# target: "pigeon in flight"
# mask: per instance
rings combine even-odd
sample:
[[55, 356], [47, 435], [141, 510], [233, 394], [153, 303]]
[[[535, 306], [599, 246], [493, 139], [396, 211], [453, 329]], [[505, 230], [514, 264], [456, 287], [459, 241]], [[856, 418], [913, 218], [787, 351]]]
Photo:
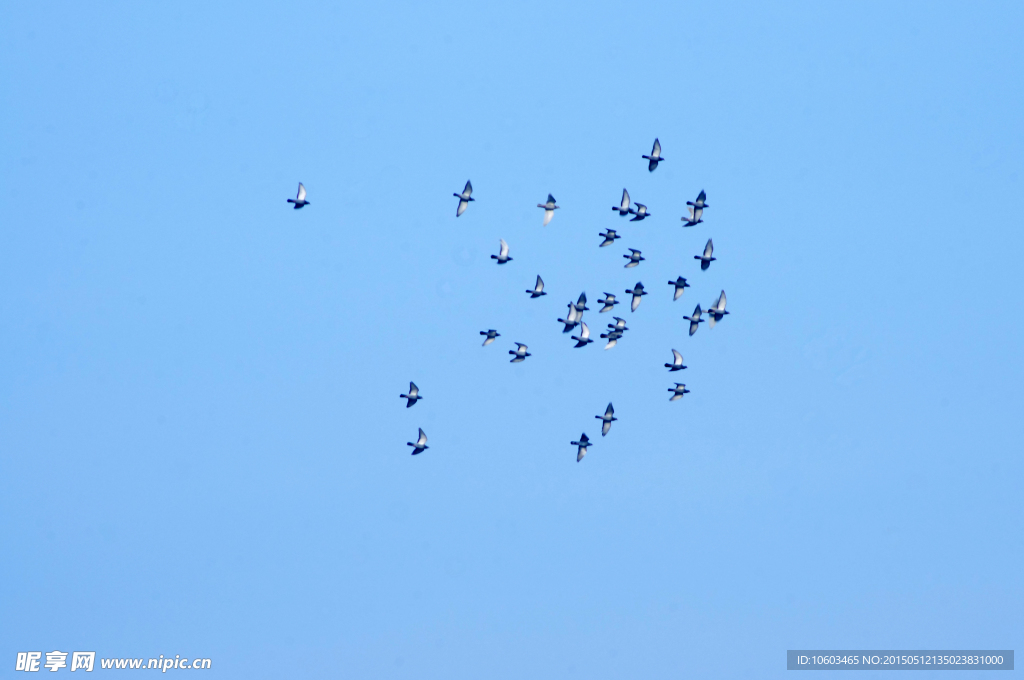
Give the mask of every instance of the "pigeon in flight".
[[681, 220], [685, 223], [683, 227], [692, 227], [704, 221], [701, 219], [703, 208], [695, 208], [689, 205], [688, 210], [688, 217], [682, 217]]
[[525, 292], [529, 293], [531, 298], [535, 298], [548, 294], [543, 291], [544, 287], [544, 283], [541, 277], [538, 274], [536, 281], [534, 289], [527, 289]]
[[590, 309], [586, 306], [587, 300], [586, 293], [582, 292], [578, 298], [576, 305], [577, 310], [581, 313]]
[[470, 201], [476, 201], [471, 196], [473, 189], [470, 181], [468, 180], [462, 193], [453, 193], [454, 196], [460, 199], [457, 210], [456, 217], [461, 216], [465, 211]]
[[638, 203], [636, 203], [636, 210], [630, 210], [630, 213], [636, 215], [629, 221], [640, 221], [648, 217], [653, 215], [648, 212], [646, 205]]
[[610, 429], [612, 422], [618, 420], [614, 416], [614, 411], [612, 403], [609, 403], [603, 416], [598, 414], [595, 418], [602, 420], [602, 436], [606, 436]]
[[625, 216], [633, 212], [630, 207], [631, 200], [627, 190], [624, 187], [622, 195], [620, 206], [612, 206], [612, 210], [618, 211], [620, 216]]
[[622, 256], [630, 261], [623, 267], [628, 268], [636, 267], [642, 261], [646, 260], [646, 258], [642, 257], [640, 250], [629, 248], [631, 254]]
[[673, 358], [673, 362], [670, 364], [666, 363], [665, 366], [667, 368], [672, 372], [673, 372], [688, 368], [683, 364], [683, 358], [681, 354], [676, 350], [672, 349]]
[[614, 294], [604, 293], [605, 297], [604, 299], [599, 299], [598, 302], [603, 305], [604, 305], [600, 311], [599, 309], [599, 313], [607, 312], [613, 309], [615, 304], [619, 304], [619, 302]]
[[699, 194], [696, 201], [688, 201], [687, 204], [694, 207], [696, 209], [702, 210], [705, 208], [711, 207], [706, 203], [706, 192], [702, 189]]
[[499, 255], [490, 255], [491, 259], [497, 260], [497, 264], [501, 265], [513, 259], [508, 254], [509, 248], [507, 243], [503, 239], [499, 239], [500, 243]]
[[701, 271], [707, 270], [711, 262], [716, 260], [717, 258], [712, 257], [714, 248], [713, 246], [712, 239], [709, 238], [704, 249], [703, 255], [694, 256], [694, 259], [700, 260], [701, 264]]
[[406, 445], [413, 447], [412, 455], [416, 455], [429, 448], [426, 444], [427, 440], [427, 436], [423, 430], [419, 428], [418, 438], [415, 443], [409, 441]]
[[608, 324], [608, 328], [614, 331], [623, 332], [630, 329], [626, 326], [626, 321], [619, 317], [613, 317], [616, 323], [612, 324]]
[[545, 209], [545, 212], [543, 222], [543, 226], [547, 226], [553, 218], [554, 210], [559, 209], [560, 206], [556, 205], [556, 199], [549, 193], [545, 204], [537, 204], [537, 207]]
[[604, 348], [606, 350], [610, 349], [617, 345], [617, 341], [623, 336], [623, 331], [612, 331], [606, 334], [602, 334], [599, 336], [603, 339], [607, 339], [608, 342]]
[[675, 383], [675, 388], [668, 388], [668, 390], [674, 394], [670, 397], [670, 401], [675, 401], [681, 399], [685, 393], [691, 392], [686, 388], [685, 384]]
[[423, 398], [419, 393], [418, 387], [412, 382], [410, 382], [409, 393], [400, 395], [400, 398], [407, 399], [407, 408], [411, 407], [419, 400]]
[[701, 318], [702, 310], [700, 304], [698, 304], [693, 312], [692, 316], [684, 316], [683, 318], [690, 321], [689, 330], [689, 335], [691, 336], [696, 332], [699, 327], [699, 323], [706, 321]]
[[659, 162], [665, 160], [665, 159], [661, 157], [661, 146], [659, 140], [656, 138], [654, 142], [652, 151], [650, 155], [643, 155], [642, 158], [649, 160], [649, 171], [652, 172], [658, 167]]
[[500, 337], [500, 335], [495, 329], [491, 329], [487, 331], [480, 331], [480, 335], [486, 336], [482, 346], [486, 346], [494, 342], [497, 337]]
[[589, 439], [585, 433], [583, 433], [578, 441], [572, 441], [571, 445], [578, 446], [577, 461], [578, 463], [587, 453], [587, 449], [590, 443]]
[[674, 292], [673, 301], [679, 299], [683, 294], [686, 287], [690, 287], [687, 281], [684, 277], [679, 276], [676, 281], [669, 281], [668, 284], [674, 286]]
[[305, 200], [306, 196], [306, 189], [300, 181], [298, 187], [297, 195], [295, 199], [287, 199], [287, 202], [294, 203], [294, 209], [300, 209], [306, 205], [311, 204]]
[[610, 229], [606, 229], [605, 233], [599, 234], [601, 236], [605, 239], [598, 247], [604, 247], [610, 245], [617, 239], [621, 238], [621, 236], [617, 234], [615, 230]]
[[582, 348], [594, 341], [590, 338], [590, 332], [586, 322], [581, 322], [582, 331], [579, 336], [572, 336], [572, 339], [578, 341], [574, 348]]
[[631, 303], [631, 312], [635, 312], [641, 301], [641, 296], [649, 294], [644, 291], [643, 284], [639, 281], [632, 290], [628, 289], [624, 292], [633, 296]]
[[527, 352], [528, 346], [521, 343], [516, 342], [517, 347], [516, 350], [510, 350], [509, 353], [515, 356], [509, 363], [518, 363], [524, 361], [526, 357], [531, 356], [531, 354]]
[[724, 316], [731, 313], [725, 310], [726, 304], [726, 296], [724, 290], [722, 290], [718, 299], [707, 309], [708, 317], [708, 324], [709, 328], [713, 328], [717, 322], [722, 320]]
[[563, 331], [563, 333], [569, 332], [579, 324], [582, 315], [575, 303], [568, 303], [569, 309], [566, 319], [556, 319], [561, 323], [565, 324]]

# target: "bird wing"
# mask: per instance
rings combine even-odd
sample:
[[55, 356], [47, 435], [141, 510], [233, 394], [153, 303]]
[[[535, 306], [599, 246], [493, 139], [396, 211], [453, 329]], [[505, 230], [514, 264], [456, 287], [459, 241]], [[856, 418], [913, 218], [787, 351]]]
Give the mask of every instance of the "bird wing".
[[549, 193], [547, 198], [547, 202], [549, 206], [554, 206], [556, 202], [556, 199]]
[[606, 418], [614, 415], [614, 409], [612, 403], [609, 403], [606, 409], [605, 414]]
[[638, 295], [634, 295], [631, 304], [631, 311], [635, 312], [635, 311], [640, 303], [641, 297]]
[[712, 256], [713, 252], [713, 244], [712, 239], [709, 238], [708, 243], [707, 241], [704, 251], [704, 255], [703, 253], [704, 258], [708, 258]]
[[470, 181], [467, 181], [463, 192], [463, 196], [468, 199], [472, 195], [473, 188]]
[[537, 278], [535, 288], [536, 291], [539, 292], [543, 291], [544, 285], [542, 278], [538, 275]]
[[661, 147], [660, 142], [657, 137], [654, 142], [652, 151], [651, 156], [656, 158], [660, 157], [661, 151]]
[[297, 201], [304, 201], [306, 196], [306, 190], [303, 184], [301, 182], [298, 184]]
[[503, 239], [499, 239], [500, 243], [500, 248], [499, 255], [503, 258], [507, 257], [509, 249], [508, 245]]
[[524, 351], [528, 350], [528, 346], [524, 344], [516, 342], [515, 344], [517, 345], [518, 350]]
[[673, 365], [682, 365], [683, 361], [682, 355], [676, 350], [672, 348], [673, 358]]
[[631, 200], [627, 190], [624, 187], [622, 197], [620, 204], [620, 209], [624, 210], [628, 209]]
[[577, 306], [581, 308], [586, 306], [587, 299], [584, 291], [578, 298], [577, 302]]
[[543, 220], [542, 226], [547, 226], [550, 222], [553, 216], [553, 210], [546, 208]]
[[418, 387], [412, 382], [410, 382], [409, 395], [409, 396], [414, 397], [418, 395]]
[[468, 201], [459, 199], [460, 201], [457, 210], [457, 217], [464, 213], [468, 205]]
[[687, 211], [688, 209], [688, 221], [693, 222], [694, 220], [694, 209], [692, 206], [688, 206]]
[[704, 190], [702, 189], [699, 194], [697, 198], [697, 202], [702, 203], [706, 200], [706, 194]]
[[717, 307], [719, 311], [724, 311], [727, 303], [725, 291], [722, 289], [719, 299]]
[[417, 447], [421, 447], [427, 443], [427, 436], [423, 430], [419, 427], [419, 434], [418, 438], [416, 442]]
[[692, 217], [693, 221], [700, 220], [702, 216], [703, 208], [698, 207], [696, 208], [691, 208]]
[[588, 339], [590, 336], [590, 332], [588, 327], [586, 323], [582, 321], [582, 331], [580, 335], [581, 339]]

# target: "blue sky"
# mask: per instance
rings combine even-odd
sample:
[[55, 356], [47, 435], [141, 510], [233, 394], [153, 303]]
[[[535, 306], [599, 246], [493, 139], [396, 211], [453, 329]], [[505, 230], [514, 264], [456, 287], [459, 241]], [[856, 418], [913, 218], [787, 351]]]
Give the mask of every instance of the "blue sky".
[[[0, 477], [0, 668], [11, 675], [16, 651], [95, 650], [100, 657], [201, 656], [214, 659], [209, 677], [523, 678], [782, 677], [786, 648], [1022, 649], [1022, 319], [1021, 216], [1024, 91], [1020, 4], [759, 4], [578, 4], [338, 3], [8, 4], [0, 42]], [[619, 347], [574, 349], [555, 320], [584, 289], [594, 335], [607, 321], [594, 303], [603, 291], [619, 294], [639, 280], [650, 290]], [[683, 317], [724, 289], [732, 315], [688, 338]], [[669, 404], [671, 348], [684, 353], [689, 396]], [[654, 216], [633, 224], [611, 212], [625, 186]], [[679, 218], [702, 187], [709, 193], [705, 224], [683, 230]], [[478, 200], [457, 220], [453, 196], [470, 178]], [[667, 161], [652, 175], [641, 158], [658, 136]], [[611, 400], [620, 419], [604, 439], [595, 418]], [[711, 236], [719, 259], [704, 273], [693, 258]], [[547, 228], [536, 206], [551, 191], [562, 207]], [[581, 464], [569, 443], [585, 430], [596, 443]], [[285, 202], [302, 180], [312, 205], [296, 212]], [[409, 410], [398, 397], [413, 379], [426, 398]], [[693, 285], [677, 303], [665, 282], [681, 274]], [[430, 435], [430, 450], [408, 456], [418, 426]], [[540, 273], [550, 295], [533, 301], [524, 293]], [[494, 266], [499, 237], [509, 241], [513, 262]], [[523, 364], [507, 363], [515, 340], [534, 354]], [[642, 248], [646, 262], [623, 270], [626, 248]], [[598, 232], [611, 226], [625, 237], [600, 250]], [[500, 330], [496, 344], [481, 349], [479, 330]]]

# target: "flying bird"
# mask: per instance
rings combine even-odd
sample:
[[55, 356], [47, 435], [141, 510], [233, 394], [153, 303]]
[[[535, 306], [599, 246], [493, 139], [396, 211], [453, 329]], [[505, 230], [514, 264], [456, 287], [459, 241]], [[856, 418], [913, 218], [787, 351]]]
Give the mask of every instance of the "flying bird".
[[500, 243], [499, 255], [490, 255], [491, 259], [497, 260], [497, 264], [501, 265], [513, 259], [508, 254], [509, 248], [507, 243], [503, 239], [499, 239]]
[[537, 204], [537, 207], [542, 208], [545, 210], [543, 222], [543, 226], [547, 226], [553, 217], [554, 210], [559, 209], [560, 206], [556, 205], [556, 200], [549, 192], [546, 204]]
[[418, 387], [411, 381], [408, 394], [403, 394], [399, 397], [402, 398], [407, 399], [407, 408], [411, 407], [419, 400], [423, 398], [419, 393]]
[[620, 206], [612, 206], [612, 210], [618, 211], [620, 216], [625, 216], [631, 213], [632, 211], [630, 207], [631, 200], [627, 190], [624, 187], [622, 195]]
[[630, 210], [630, 213], [636, 215], [629, 221], [640, 221], [648, 217], [653, 215], [647, 211], [647, 205], [636, 203], [637, 208], [634, 210]]
[[683, 227], [692, 227], [704, 221], [701, 219], [703, 208], [695, 208], [689, 205], [688, 210], [688, 216], [680, 219], [685, 223]]
[[691, 336], [696, 332], [699, 327], [699, 324], [705, 321], [701, 318], [702, 310], [699, 303], [691, 316], [684, 316], [683, 318], [690, 321], [689, 330], [689, 335]]
[[624, 254], [623, 257], [630, 261], [623, 267], [628, 268], [636, 267], [642, 261], [646, 260], [646, 258], [642, 257], [640, 250], [629, 248], [631, 254]]
[[457, 210], [456, 217], [461, 216], [465, 211], [470, 201], [476, 201], [471, 196], [473, 189], [470, 181], [468, 180], [462, 193], [453, 193], [453, 196], [460, 198]]
[[621, 238], [621, 236], [617, 234], [615, 230], [610, 229], [606, 229], [605, 233], [599, 234], [601, 236], [605, 239], [598, 247], [604, 247], [610, 245], [617, 239]]
[[625, 332], [623, 331], [630, 330], [626, 326], [626, 321], [619, 317], [613, 317], [616, 323], [612, 324], [608, 324], [608, 328], [612, 329], [614, 331]]
[[571, 445], [578, 446], [577, 461], [578, 463], [587, 453], [587, 449], [590, 443], [589, 439], [585, 433], [583, 433], [578, 441], [572, 441]]
[[415, 443], [411, 442], [407, 442], [407, 445], [413, 447], [412, 455], [416, 455], [429, 448], [426, 444], [427, 440], [427, 436], [423, 430], [419, 428], [418, 438]]
[[565, 333], [573, 329], [580, 321], [582, 314], [577, 307], [575, 303], [568, 303], [569, 309], [566, 319], [556, 319], [561, 323], [566, 324], [562, 332]]
[[494, 329], [491, 329], [487, 331], [480, 331], [480, 335], [486, 336], [482, 346], [486, 346], [494, 342], [495, 339], [501, 335]]
[[659, 162], [665, 160], [665, 159], [661, 157], [661, 146], [659, 140], [656, 138], [654, 142], [652, 151], [650, 155], [643, 155], [642, 158], [649, 160], [649, 171], [652, 172], [658, 167]]
[[301, 181], [298, 185], [297, 195], [295, 199], [287, 199], [287, 202], [294, 204], [294, 209], [300, 209], [306, 205], [311, 204], [305, 200], [307, 192]]
[[696, 201], [688, 201], [687, 204], [701, 210], [710, 207], [706, 202], [706, 192], [702, 189], [699, 194]]
[[607, 339], [608, 342], [604, 348], [606, 350], [610, 349], [616, 346], [618, 341], [624, 334], [620, 331], [613, 331], [606, 334], [601, 334], [601, 339]]
[[671, 364], [667, 363], [665, 365], [666, 369], [668, 367], [671, 373], [677, 371], [688, 368], [683, 363], [683, 356], [676, 350], [672, 348], [673, 360]]
[[675, 401], [681, 399], [685, 393], [691, 392], [686, 388], [685, 384], [675, 383], [675, 387], [667, 389], [674, 394], [670, 397], [670, 401]]
[[627, 289], [625, 292], [632, 295], [631, 308], [631, 312], [635, 312], [641, 301], [641, 296], [649, 294], [644, 291], [643, 284], [638, 281], [633, 290]]
[[708, 316], [708, 324], [709, 328], [713, 328], [717, 322], [722, 320], [724, 316], [731, 313], [725, 310], [726, 304], [726, 296], [724, 290], [722, 290], [719, 297], [707, 310]]
[[587, 301], [586, 293], [582, 292], [578, 298], [576, 305], [577, 310], [581, 313], [584, 311], [589, 311], [589, 309], [586, 305]]
[[682, 296], [686, 287], [690, 287], [685, 278], [680, 276], [674, 281], [669, 281], [668, 284], [674, 286], [673, 302]]
[[609, 403], [603, 415], [597, 415], [595, 418], [602, 420], [602, 436], [606, 436], [610, 429], [612, 422], [618, 420], [614, 416], [614, 409], [612, 403]]
[[590, 332], [586, 322], [581, 322], [582, 331], [579, 336], [572, 336], [572, 339], [578, 341], [574, 348], [582, 348], [594, 341], [590, 338]]
[[516, 363], [523, 362], [527, 356], [531, 356], [531, 354], [527, 352], [528, 346], [521, 343], [516, 342], [517, 347], [516, 350], [510, 350], [509, 353], [515, 356], [509, 363]]
[[701, 263], [700, 265], [702, 271], [707, 270], [711, 262], [716, 260], [717, 258], [712, 257], [714, 247], [711, 239], [709, 237], [702, 255], [694, 256], [694, 259], [699, 259]]
[[607, 312], [613, 309], [615, 305], [620, 303], [616, 300], [616, 296], [605, 292], [605, 298], [597, 300], [600, 304], [604, 305], [600, 311], [599, 309], [599, 313]]
[[541, 277], [538, 275], [536, 279], [535, 288], [531, 290], [532, 289], [527, 289], [525, 292], [529, 293], [531, 298], [535, 298], [548, 294], [544, 290], [544, 283]]

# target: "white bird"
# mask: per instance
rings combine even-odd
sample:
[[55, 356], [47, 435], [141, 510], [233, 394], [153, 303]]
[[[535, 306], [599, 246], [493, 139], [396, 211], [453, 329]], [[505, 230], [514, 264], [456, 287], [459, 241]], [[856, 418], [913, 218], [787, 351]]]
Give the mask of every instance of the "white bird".
[[665, 159], [661, 157], [661, 146], [659, 140], [656, 138], [654, 142], [652, 151], [650, 155], [643, 155], [642, 158], [649, 160], [649, 171], [652, 172], [658, 167], [659, 162], [665, 160]]
[[614, 416], [614, 409], [612, 403], [609, 403], [603, 416], [598, 414], [595, 418], [602, 420], [602, 436], [606, 436], [610, 429], [612, 422], [618, 420]]
[[698, 304], [691, 316], [684, 316], [683, 318], [690, 321], [689, 330], [689, 335], [691, 336], [696, 332], [699, 327], [699, 323], [705, 322], [701, 317], [703, 313], [700, 304]]
[[617, 239], [622, 238], [616, 232], [615, 230], [610, 229], [606, 229], [605, 233], [599, 234], [599, 236], [603, 236], [604, 240], [598, 247], [604, 247], [612, 244]]
[[427, 440], [427, 436], [423, 430], [419, 428], [418, 438], [415, 443], [411, 442], [407, 442], [407, 445], [413, 447], [412, 455], [416, 455], [429, 448], [426, 444]]
[[556, 200], [549, 192], [546, 204], [537, 204], [537, 207], [545, 209], [545, 212], [543, 222], [543, 226], [547, 226], [553, 217], [554, 210], [559, 209], [559, 206], [555, 204]]
[[612, 294], [605, 292], [605, 298], [597, 300], [600, 304], [604, 305], [599, 312], [600, 313], [606, 312], [612, 310], [616, 304], [620, 302], [616, 300], [616, 296]]
[[695, 208], [689, 205], [688, 210], [688, 216], [680, 219], [685, 222], [684, 227], [691, 227], [703, 222], [701, 218], [703, 209], [701, 208]]
[[462, 215], [465, 211], [470, 201], [476, 201], [471, 196], [473, 189], [470, 181], [468, 180], [462, 193], [453, 193], [454, 196], [460, 199], [456, 213], [457, 217]]
[[674, 286], [674, 290], [673, 301], [679, 299], [683, 294], [686, 287], [690, 287], [687, 281], [684, 277], [679, 276], [676, 281], [669, 281], [668, 284]]
[[578, 447], [577, 460], [578, 463], [587, 454], [587, 450], [590, 443], [589, 439], [585, 433], [583, 433], [578, 441], [572, 441], [571, 444]]
[[612, 206], [612, 210], [618, 211], [620, 216], [624, 216], [631, 213], [630, 205], [631, 201], [628, 191], [624, 187], [622, 195], [620, 206]]
[[590, 338], [590, 332], [586, 322], [581, 322], [582, 331], [579, 336], [572, 336], [572, 339], [578, 341], [574, 348], [582, 348], [594, 341]]
[[675, 383], [675, 388], [668, 388], [668, 390], [674, 394], [670, 397], [670, 401], [675, 401], [681, 399], [685, 393], [691, 392], [686, 388], [685, 384]]
[[508, 244], [503, 239], [499, 239], [500, 243], [499, 255], [490, 255], [491, 259], [497, 260], [497, 264], [501, 265], [513, 259], [512, 257], [508, 256], [509, 248]]
[[486, 346], [494, 342], [497, 337], [501, 337], [499, 333], [493, 329], [486, 331], [480, 331], [480, 335], [486, 336], [482, 346]]
[[563, 330], [563, 334], [571, 330], [577, 325], [579, 324], [582, 314], [579, 310], [575, 303], [568, 303], [569, 309], [566, 319], [556, 319], [561, 323], [566, 324]]
[[407, 399], [407, 408], [411, 407], [419, 400], [423, 398], [419, 393], [418, 387], [412, 382], [410, 382], [409, 393], [400, 395], [400, 398], [404, 398]]
[[531, 290], [527, 289], [525, 292], [530, 293], [531, 298], [535, 298], [548, 294], [544, 290], [544, 283], [541, 277], [538, 275], [536, 279], [535, 288]]
[[671, 364], [665, 364], [666, 369], [668, 367], [671, 373], [677, 371], [688, 368], [683, 364], [683, 358], [681, 354], [676, 350], [672, 348], [673, 360]]
[[633, 296], [631, 303], [631, 312], [635, 312], [641, 301], [641, 296], [649, 294], [644, 291], [643, 284], [638, 281], [633, 290], [627, 289], [625, 292]]
[[646, 205], [638, 203], [636, 203], [637, 208], [634, 210], [630, 210], [630, 213], [636, 216], [629, 221], [640, 221], [652, 215], [652, 214], [648, 212]]
[[642, 257], [640, 250], [629, 248], [631, 254], [627, 255], [625, 254], [622, 256], [630, 261], [623, 267], [628, 268], [636, 267], [642, 261], [646, 260], [646, 258]]
[[294, 209], [300, 209], [306, 205], [311, 204], [305, 200], [307, 191], [301, 181], [298, 185], [298, 189], [296, 199], [287, 199], [287, 202], [294, 203]]
[[730, 312], [726, 311], [726, 295], [723, 289], [718, 299], [707, 309], [708, 317], [708, 324], [709, 328], [713, 328], [717, 322], [722, 320]]
[[687, 204], [701, 210], [710, 207], [706, 202], [706, 192], [702, 189], [699, 194], [695, 202], [689, 201], [688, 200]]
[[702, 271], [707, 270], [711, 262], [716, 260], [717, 258], [712, 257], [714, 248], [713, 246], [712, 239], [709, 238], [704, 249], [703, 255], [694, 256], [694, 259], [698, 259], [701, 263], [700, 265]]
[[516, 342], [517, 347], [516, 350], [510, 350], [509, 353], [515, 356], [509, 363], [518, 363], [524, 361], [526, 357], [531, 356], [531, 354], [527, 351], [528, 347], [521, 343]]

